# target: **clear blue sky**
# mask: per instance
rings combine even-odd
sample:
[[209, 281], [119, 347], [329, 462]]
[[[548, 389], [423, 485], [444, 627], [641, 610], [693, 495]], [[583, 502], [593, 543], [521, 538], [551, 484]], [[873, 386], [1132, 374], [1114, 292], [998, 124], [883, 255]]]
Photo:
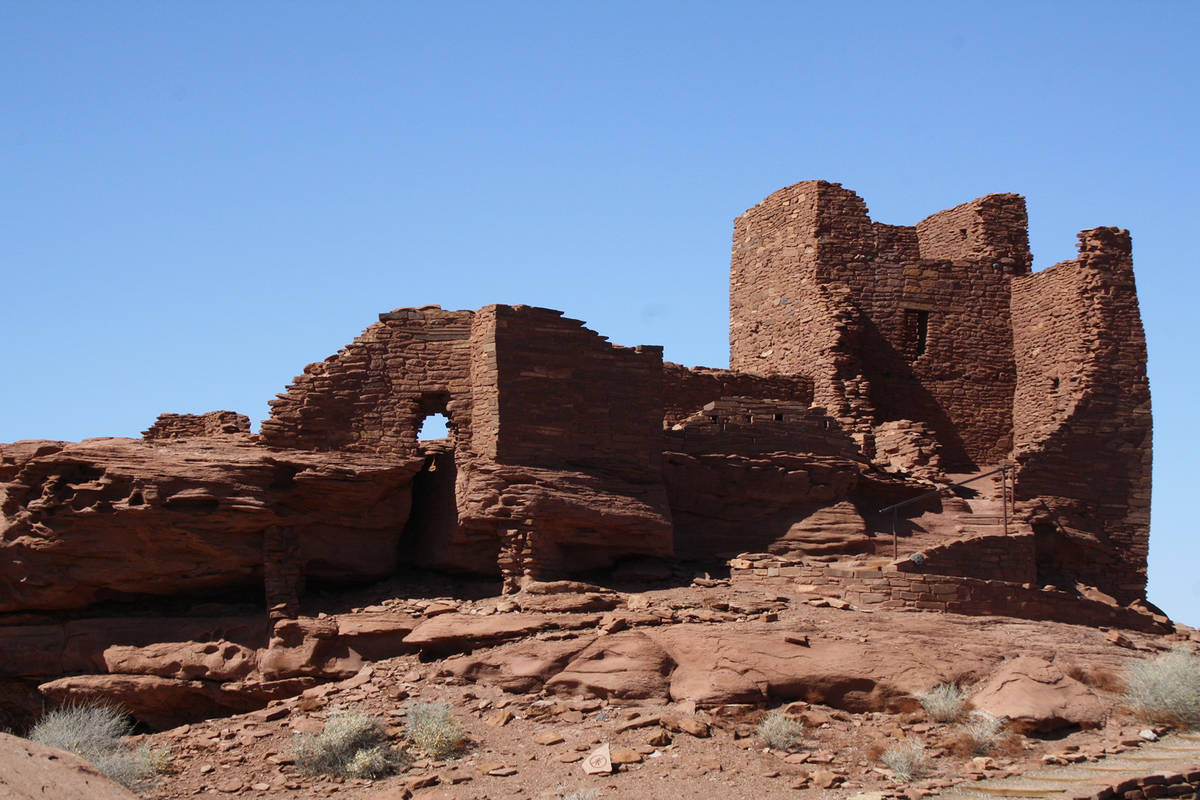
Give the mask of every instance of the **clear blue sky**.
[[884, 3], [528, 2], [3, 2], [0, 15], [0, 440], [139, 434], [162, 411], [238, 410], [260, 421], [270, 400], [305, 364], [337, 351], [386, 309], [430, 303], [464, 309], [499, 301], [559, 307], [620, 344], [662, 344], [671, 361], [727, 365], [727, 274], [733, 218], [775, 189], [808, 177], [839, 181], [862, 195], [876, 220], [900, 225], [985, 193], [1011, 191], [1027, 196], [1036, 269], [1074, 256], [1077, 230], [1109, 223], [1130, 228], [1150, 352], [1156, 440], [1150, 596], [1176, 618], [1200, 625], [1200, 546], [1191, 506], [1198, 439], [1193, 408], [1200, 288], [1196, 260], [1200, 5], [1189, 2]]

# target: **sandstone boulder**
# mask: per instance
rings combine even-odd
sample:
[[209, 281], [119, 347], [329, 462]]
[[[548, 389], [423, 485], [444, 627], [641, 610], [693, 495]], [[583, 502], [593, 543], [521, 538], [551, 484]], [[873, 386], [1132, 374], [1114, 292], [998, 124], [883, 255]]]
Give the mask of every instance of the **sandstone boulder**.
[[746, 703], [757, 705], [802, 700], [854, 711], [908, 711], [919, 707], [913, 695], [939, 683], [967, 681], [1001, 659], [975, 650], [955, 652], [932, 651], [926, 641], [882, 637], [876, 642], [810, 639], [807, 647], [788, 640], [801, 638], [787, 632], [751, 628], [740, 630], [696, 624], [681, 624], [559, 641], [516, 642], [446, 661], [443, 674], [523, 692], [550, 690], [612, 698], [668, 699], [706, 706]]
[[337, 637], [365, 659], [373, 661], [394, 657], [415, 650], [413, 646], [405, 643], [404, 638], [415, 629], [418, 623], [411, 615], [392, 612], [361, 612], [356, 614], [342, 615], [337, 618]]
[[910, 710], [916, 706], [911, 693], [953, 678], [970, 667], [950, 654], [943, 656], [885, 641], [862, 643], [842, 641], [812, 641], [808, 647], [788, 641], [786, 632], [736, 631], [692, 625], [652, 629], [651, 634], [678, 665], [670, 677], [670, 698], [708, 706], [732, 703], [757, 703], [803, 700], [857, 712]]
[[[513, 467], [478, 458], [462, 462], [458, 509], [460, 531], [428, 565], [493, 574], [498, 563], [505, 577], [515, 580], [527, 575], [542, 581], [611, 566], [620, 559], [631, 557], [669, 558], [673, 555], [671, 514], [664, 486], [656, 481], [648, 482], [644, 472], [625, 476], [616, 471], [589, 472], [528, 466]], [[522, 520], [537, 521], [531, 532], [520, 532]], [[478, 535], [479, 530], [500, 531], [484, 538]], [[489, 549], [498, 536], [497, 549]], [[505, 530], [517, 531], [515, 538]]]
[[675, 528], [675, 552], [681, 558], [705, 558], [724, 553], [771, 550], [776, 542], [790, 538], [793, 544], [782, 546], [785, 551], [862, 552], [869, 548], [865, 524], [848, 500], [859, 484], [862, 465], [850, 459], [783, 453], [748, 456], [722, 453], [692, 454], [670, 452], [664, 453], [664, 472]]
[[498, 650], [456, 657], [443, 662], [443, 674], [471, 682], [479, 682], [498, 686], [508, 692], [520, 693], [538, 691], [548, 680], [562, 671], [574, 656], [589, 645], [596, 637], [583, 637], [558, 641], [528, 641], [515, 643]]
[[0, 732], [0, 800], [44, 800], [51, 797], [57, 800], [136, 800], [136, 796], [78, 756]]
[[361, 655], [349, 647], [338, 635], [339, 624], [333, 619], [302, 618], [293, 620], [283, 620], [276, 624], [270, 646], [259, 654], [258, 661], [260, 673], [269, 680], [306, 676], [328, 679], [345, 679], [357, 674], [364, 664]]
[[165, 642], [143, 647], [116, 645], [105, 649], [103, 657], [108, 673], [151, 675], [188, 680], [199, 679], [229, 681], [245, 678], [257, 667], [258, 655], [256, 651], [234, 643], [219, 641], [215, 642]]
[[1067, 675], [1056, 665], [1039, 657], [1021, 656], [1004, 663], [993, 675], [971, 693], [970, 700], [976, 709], [1008, 718], [1015, 729], [1023, 731], [1050, 731], [1075, 725], [1090, 728], [1102, 725], [1109, 710], [1108, 705], [1091, 688]]
[[523, 612], [547, 613], [562, 612], [583, 612], [611, 610], [619, 605], [619, 597], [614, 594], [591, 592], [578, 593], [568, 592], [551, 594], [521, 594], [516, 599]]
[[446, 655], [467, 651], [506, 640], [525, 636], [554, 626], [554, 619], [546, 615], [502, 614], [482, 617], [448, 612], [420, 623], [411, 633], [404, 637], [404, 643], [433, 655]]
[[119, 706], [137, 720], [159, 730], [211, 717], [254, 710], [266, 704], [266, 700], [257, 700], [245, 692], [226, 690], [219, 684], [204, 681], [184, 680], [146, 675], [84, 675], [57, 679], [40, 685], [38, 689], [52, 704], [79, 703], [109, 703]]
[[38, 685], [38, 690], [50, 704], [79, 703], [98, 703], [116, 705], [140, 722], [156, 729], [165, 729], [214, 717], [247, 712], [263, 708], [272, 700], [294, 696], [319, 683], [315, 677], [298, 677], [272, 681], [252, 679], [222, 683], [196, 680], [184, 680], [146, 675], [104, 674], [65, 677]]
[[598, 638], [570, 661], [566, 667], [546, 683], [546, 688], [560, 693], [621, 700], [644, 699], [668, 699], [669, 679], [675, 664], [670, 657], [653, 639], [638, 631], [628, 631]]

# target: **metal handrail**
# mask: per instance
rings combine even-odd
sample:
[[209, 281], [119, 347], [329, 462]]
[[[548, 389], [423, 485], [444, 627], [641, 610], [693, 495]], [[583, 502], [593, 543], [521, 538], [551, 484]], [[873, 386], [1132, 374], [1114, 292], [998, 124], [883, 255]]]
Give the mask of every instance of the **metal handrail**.
[[[1008, 506], [1009, 498], [1007, 473], [1015, 468], [1014, 465], [1008, 464], [988, 472], [977, 475], [965, 481], [946, 485], [901, 502], [886, 507], [879, 510], [880, 515], [892, 511], [893, 560], [898, 559], [898, 537], [897, 530], [898, 512], [900, 508], [915, 503], [953, 488], [960, 487], [999, 473], [1004, 475], [1002, 490], [1002, 502], [1004, 522], [1004, 535], [1008, 536]], [[1015, 504], [1015, 484], [1014, 486], [1013, 500]]]

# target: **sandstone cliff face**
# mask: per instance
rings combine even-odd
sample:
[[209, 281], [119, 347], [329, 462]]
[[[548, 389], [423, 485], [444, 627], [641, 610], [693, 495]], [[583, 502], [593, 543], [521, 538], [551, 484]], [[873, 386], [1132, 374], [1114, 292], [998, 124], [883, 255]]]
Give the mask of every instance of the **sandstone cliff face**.
[[411, 504], [410, 485], [421, 460], [279, 450], [258, 446], [247, 435], [151, 442], [122, 439], [92, 439], [77, 443], [32, 441], [0, 446], [0, 550], [7, 567], [0, 571], [0, 612], [76, 609], [104, 600], [143, 595], [169, 596], [241, 586], [261, 586], [264, 578], [264, 547], [269, 529], [282, 530], [295, 579], [305, 576], [349, 580], [377, 579], [392, 573], [398, 560], [400, 534]]

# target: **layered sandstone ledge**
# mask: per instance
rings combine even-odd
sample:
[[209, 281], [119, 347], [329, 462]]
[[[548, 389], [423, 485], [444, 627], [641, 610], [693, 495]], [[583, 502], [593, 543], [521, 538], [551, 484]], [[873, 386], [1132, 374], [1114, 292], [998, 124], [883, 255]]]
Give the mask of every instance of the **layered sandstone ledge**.
[[940, 574], [915, 574], [901, 570], [909, 566], [903, 562], [877, 567], [836, 566], [797, 559], [784, 559], [766, 554], [744, 554], [729, 562], [733, 579], [765, 586], [790, 587], [814, 597], [836, 597], [859, 608], [904, 609], [972, 615], [995, 615], [1038, 620], [1052, 620], [1090, 626], [1110, 626], [1146, 632], [1165, 633], [1174, 629], [1169, 620], [1149, 607], [1122, 607], [1110, 598], [1106, 602], [1048, 586], [1038, 588], [1031, 584]]

